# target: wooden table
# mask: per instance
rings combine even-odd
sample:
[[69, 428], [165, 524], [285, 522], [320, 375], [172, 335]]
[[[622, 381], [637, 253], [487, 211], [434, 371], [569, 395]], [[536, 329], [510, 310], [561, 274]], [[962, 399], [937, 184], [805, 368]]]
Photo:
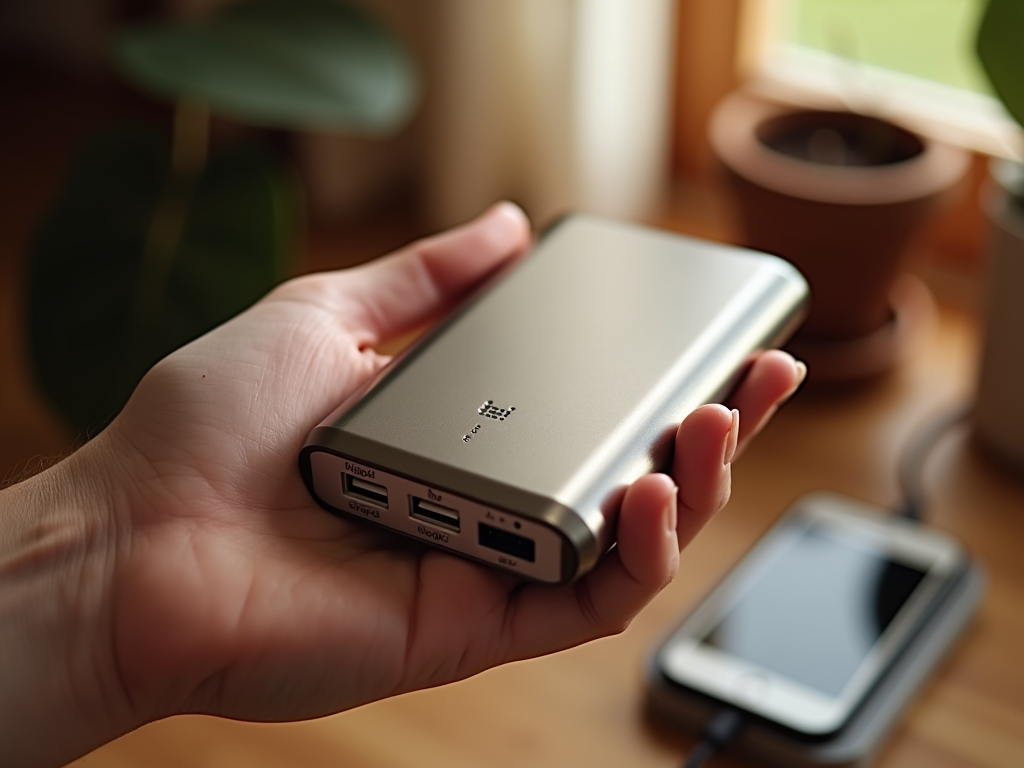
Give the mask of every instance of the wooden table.
[[[895, 371], [875, 382], [839, 393], [804, 389], [734, 466], [734, 496], [727, 508], [684, 553], [679, 577], [622, 635], [543, 659], [509, 665], [458, 684], [395, 698], [317, 721], [282, 725], [248, 724], [202, 717], [180, 717], [145, 727], [78, 761], [81, 768], [162, 767], [272, 768], [277, 766], [395, 768], [512, 766], [621, 766], [657, 768], [680, 765], [694, 738], [653, 725], [644, 717], [642, 665], [646, 655], [663, 634], [753, 543], [794, 498], [811, 489], [830, 489], [889, 506], [899, 502], [895, 465], [910, 436], [934, 415], [970, 396], [976, 362], [977, 332], [971, 312], [942, 306], [936, 323]], [[905, 717], [878, 763], [880, 767], [1024, 766], [1024, 483], [994, 466], [976, 447], [966, 426], [953, 429], [937, 443], [924, 468], [928, 520], [960, 537], [987, 569], [991, 583], [974, 624]], [[723, 767], [751, 765], [738, 757], [721, 754], [711, 765]]]

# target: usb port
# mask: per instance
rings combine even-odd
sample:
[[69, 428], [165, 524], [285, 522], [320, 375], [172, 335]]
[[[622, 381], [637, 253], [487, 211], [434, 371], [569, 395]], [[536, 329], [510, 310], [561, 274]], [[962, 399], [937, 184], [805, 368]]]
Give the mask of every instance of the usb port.
[[534, 562], [535, 558], [535, 542], [531, 539], [493, 527], [484, 523], [479, 523], [478, 536], [478, 542], [482, 546], [525, 561]]
[[410, 496], [410, 517], [441, 527], [458, 533], [460, 529], [460, 515], [458, 511], [434, 503], [414, 496]]
[[385, 508], [388, 508], [388, 489], [384, 486], [366, 480], [346, 473], [343, 476], [343, 491], [345, 495]]

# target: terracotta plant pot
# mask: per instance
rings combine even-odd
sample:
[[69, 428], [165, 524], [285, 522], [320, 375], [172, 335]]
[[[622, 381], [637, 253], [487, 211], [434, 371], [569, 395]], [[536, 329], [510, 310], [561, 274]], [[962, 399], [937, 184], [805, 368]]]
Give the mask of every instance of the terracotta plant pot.
[[878, 372], [892, 366], [930, 306], [930, 297], [921, 283], [902, 277], [906, 246], [921, 224], [943, 204], [968, 168], [967, 152], [936, 143], [888, 122], [852, 112], [804, 110], [768, 102], [740, 92], [728, 97], [716, 110], [709, 125], [711, 143], [736, 201], [743, 245], [784, 257], [804, 273], [811, 287], [811, 313], [791, 347], [807, 359], [817, 379], [852, 379]]
[[992, 176], [995, 182], [986, 202], [986, 209], [990, 223], [988, 250], [989, 270], [985, 310], [985, 326], [982, 357], [974, 413], [975, 431], [980, 440], [992, 453], [1024, 473], [1024, 207], [1020, 193], [1024, 191], [1024, 169], [1015, 163], [994, 163]]

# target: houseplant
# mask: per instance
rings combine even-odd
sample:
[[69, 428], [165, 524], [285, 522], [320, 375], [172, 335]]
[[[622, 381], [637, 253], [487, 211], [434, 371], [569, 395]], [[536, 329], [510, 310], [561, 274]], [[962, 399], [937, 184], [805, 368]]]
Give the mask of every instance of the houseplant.
[[175, 104], [171, 137], [146, 126], [116, 126], [89, 141], [76, 160], [62, 192], [40, 224], [29, 254], [27, 293], [28, 346], [38, 385], [66, 422], [77, 431], [93, 432], [118, 412], [145, 371], [164, 355], [248, 306], [291, 272], [301, 223], [300, 191], [285, 159], [258, 142], [210, 142], [211, 116], [251, 126], [276, 129], [323, 129], [370, 135], [391, 131], [409, 115], [417, 99], [417, 79], [410, 57], [386, 29], [363, 13], [334, 0], [244, 0], [225, 7], [199, 24], [164, 22], [128, 28], [117, 41], [115, 60], [120, 73], [142, 90]]
[[[1010, 464], [1024, 470], [1024, 279], [1024, 167], [1018, 162], [998, 160], [992, 163], [992, 185], [984, 205], [990, 222], [988, 251], [989, 269], [983, 349], [974, 412], [975, 430], [982, 443]], [[1024, 125], [1024, 4], [1018, 0], [990, 0], [983, 14], [977, 37], [978, 56], [996, 94], [1016, 121]]]
[[923, 221], [941, 206], [967, 170], [967, 152], [926, 139], [881, 118], [840, 109], [808, 109], [773, 103], [740, 90], [718, 106], [709, 124], [710, 141], [736, 202], [743, 245], [782, 256], [796, 265], [808, 278], [812, 294], [810, 315], [789, 348], [808, 362], [814, 382], [855, 380], [886, 370], [897, 360], [930, 310], [930, 297], [922, 283], [904, 274], [904, 252], [909, 241]]

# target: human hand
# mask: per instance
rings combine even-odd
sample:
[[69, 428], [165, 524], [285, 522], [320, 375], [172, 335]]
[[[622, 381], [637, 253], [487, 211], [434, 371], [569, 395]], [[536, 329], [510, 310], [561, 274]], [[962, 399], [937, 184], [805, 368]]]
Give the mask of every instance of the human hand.
[[[243, 314], [166, 358], [147, 375], [124, 410], [102, 434], [52, 470], [8, 491], [19, 503], [60, 509], [48, 524], [70, 548], [53, 563], [42, 556], [30, 566], [49, 581], [64, 580], [65, 588], [31, 590], [48, 619], [22, 621], [19, 650], [37, 655], [16, 672], [25, 685], [56, 675], [59, 686], [38, 687], [17, 710], [0, 693], [0, 711], [12, 716], [0, 731], [50, 745], [46, 758], [25, 760], [40, 765], [65, 761], [142, 723], [179, 712], [201, 712], [254, 720], [300, 719], [328, 714], [393, 694], [454, 681], [507, 661], [541, 655], [619, 631], [675, 575], [679, 552], [729, 497], [730, 459], [801, 381], [803, 368], [782, 352], [763, 353], [752, 365], [728, 409], [714, 404], [697, 409], [678, 429], [673, 472], [642, 477], [626, 492], [619, 518], [617, 547], [583, 579], [561, 588], [522, 584], [511, 576], [326, 513], [313, 503], [297, 472], [297, 457], [308, 431], [386, 362], [376, 347], [444, 312], [482, 278], [529, 246], [529, 226], [519, 209], [502, 204], [468, 225], [357, 269], [302, 277], [284, 284]], [[31, 649], [32, 628], [66, 626], [72, 617], [74, 640]], [[0, 553], [16, 552], [23, 535], [3, 538]], [[61, 732], [56, 711], [76, 724]]]

